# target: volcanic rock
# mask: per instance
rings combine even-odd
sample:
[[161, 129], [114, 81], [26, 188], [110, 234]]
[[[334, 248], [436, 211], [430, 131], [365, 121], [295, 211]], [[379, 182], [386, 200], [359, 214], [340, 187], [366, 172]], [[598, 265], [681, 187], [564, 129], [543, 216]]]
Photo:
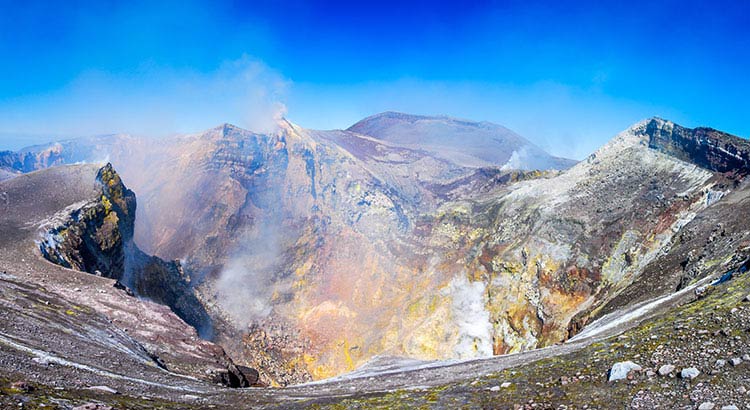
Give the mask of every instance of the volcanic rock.
[[610, 370], [609, 375], [608, 381], [614, 381], [619, 380], [626, 379], [628, 375], [631, 371], [638, 371], [643, 370], [641, 366], [631, 361], [626, 361], [624, 362], [619, 362], [614, 364]]

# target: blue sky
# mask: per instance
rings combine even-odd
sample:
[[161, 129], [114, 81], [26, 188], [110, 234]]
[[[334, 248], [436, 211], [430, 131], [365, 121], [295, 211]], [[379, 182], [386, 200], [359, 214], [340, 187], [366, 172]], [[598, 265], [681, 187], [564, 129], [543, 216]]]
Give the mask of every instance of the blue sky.
[[439, 2], [275, 1], [239, 2], [200, 1], [158, 2], [77, 1], [23, 2], [0, 1], [0, 148], [13, 149], [54, 137], [119, 132], [153, 135], [198, 131], [227, 121], [259, 131], [268, 127], [274, 115], [281, 114], [307, 128], [345, 128], [363, 117], [385, 110], [447, 115], [496, 122], [510, 127], [556, 155], [581, 158], [631, 124], [648, 116], [661, 116], [688, 126], [706, 125], [746, 137], [750, 134], [750, 79], [750, 3], [742, 1], [554, 2], [512, 1]]

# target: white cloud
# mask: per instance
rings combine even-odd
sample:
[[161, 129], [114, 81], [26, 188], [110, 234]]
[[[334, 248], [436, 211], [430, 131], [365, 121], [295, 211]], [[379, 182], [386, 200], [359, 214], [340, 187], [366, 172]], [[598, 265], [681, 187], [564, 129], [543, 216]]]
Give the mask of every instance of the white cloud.
[[246, 56], [238, 60], [226, 62], [213, 71], [175, 70], [146, 64], [135, 73], [119, 74], [88, 70], [67, 86], [55, 92], [7, 100], [0, 104], [0, 133], [10, 137], [14, 133], [76, 136], [120, 132], [152, 136], [199, 131], [227, 122], [258, 131], [267, 131], [274, 126], [274, 119], [286, 112], [285, 102], [290, 81], [260, 61]]

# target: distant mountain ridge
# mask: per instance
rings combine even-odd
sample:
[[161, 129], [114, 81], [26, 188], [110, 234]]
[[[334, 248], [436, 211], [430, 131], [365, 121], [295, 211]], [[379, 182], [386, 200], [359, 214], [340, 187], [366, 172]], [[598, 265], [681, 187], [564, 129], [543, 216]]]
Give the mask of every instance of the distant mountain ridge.
[[[348, 138], [363, 141], [358, 136], [373, 138], [380, 141], [382, 145], [422, 151], [460, 167], [475, 168], [497, 167], [507, 170], [530, 170], [567, 169], [578, 161], [552, 156], [514, 132], [498, 124], [457, 119], [446, 116], [425, 116], [391, 112], [385, 112], [365, 118], [343, 131], [307, 130], [313, 133], [334, 140], [340, 140], [342, 133]], [[17, 151], [0, 151], [0, 170], [25, 172], [62, 163], [71, 163], [85, 161], [105, 161], [112, 150], [112, 146], [126, 142], [135, 145], [145, 139], [125, 134], [112, 134], [68, 139], [30, 146]], [[239, 128], [230, 124], [220, 126]], [[284, 118], [280, 123], [288, 122]]]
[[555, 157], [550, 155], [518, 134], [502, 126], [488, 122], [478, 122], [453, 118], [445, 116], [423, 116], [392, 112], [385, 112], [363, 119], [346, 130], [374, 137], [386, 142], [398, 144], [407, 147], [427, 150], [441, 158], [449, 160], [461, 166], [474, 167], [500, 166], [506, 169], [516, 169], [527, 170], [566, 169], [573, 165], [576, 161]]

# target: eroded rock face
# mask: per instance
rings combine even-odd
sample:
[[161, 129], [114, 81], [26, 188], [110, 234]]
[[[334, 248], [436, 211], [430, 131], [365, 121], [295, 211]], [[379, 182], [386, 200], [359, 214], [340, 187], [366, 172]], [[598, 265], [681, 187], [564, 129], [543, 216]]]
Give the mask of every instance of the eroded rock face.
[[53, 225], [39, 244], [42, 254], [49, 260], [62, 266], [114, 279], [140, 296], [168, 306], [179, 316], [206, 336], [211, 338], [212, 328], [211, 320], [190, 285], [190, 279], [183, 271], [178, 261], [170, 262], [145, 254], [133, 242], [136, 208], [136, 195], [124, 185], [120, 177], [110, 163], [100, 169], [96, 178], [102, 187], [101, 195], [97, 200], [63, 211], [56, 220], [49, 222]]
[[101, 197], [97, 201], [86, 203], [80, 207], [64, 211], [59, 220], [49, 222], [58, 225], [51, 228], [39, 245], [40, 249], [45, 257], [52, 262], [70, 268], [91, 273], [98, 271], [111, 278], [122, 279], [125, 272], [125, 243], [132, 239], [135, 216], [135, 194], [124, 186], [110, 164], [100, 170], [97, 179], [102, 185]]
[[720, 172], [730, 172], [746, 176], [750, 170], [750, 143], [746, 140], [709, 128], [703, 128], [689, 129], [661, 119], [651, 119], [646, 126], [646, 132], [649, 137], [649, 147], [654, 148], [688, 162], [693, 163], [710, 170]]

